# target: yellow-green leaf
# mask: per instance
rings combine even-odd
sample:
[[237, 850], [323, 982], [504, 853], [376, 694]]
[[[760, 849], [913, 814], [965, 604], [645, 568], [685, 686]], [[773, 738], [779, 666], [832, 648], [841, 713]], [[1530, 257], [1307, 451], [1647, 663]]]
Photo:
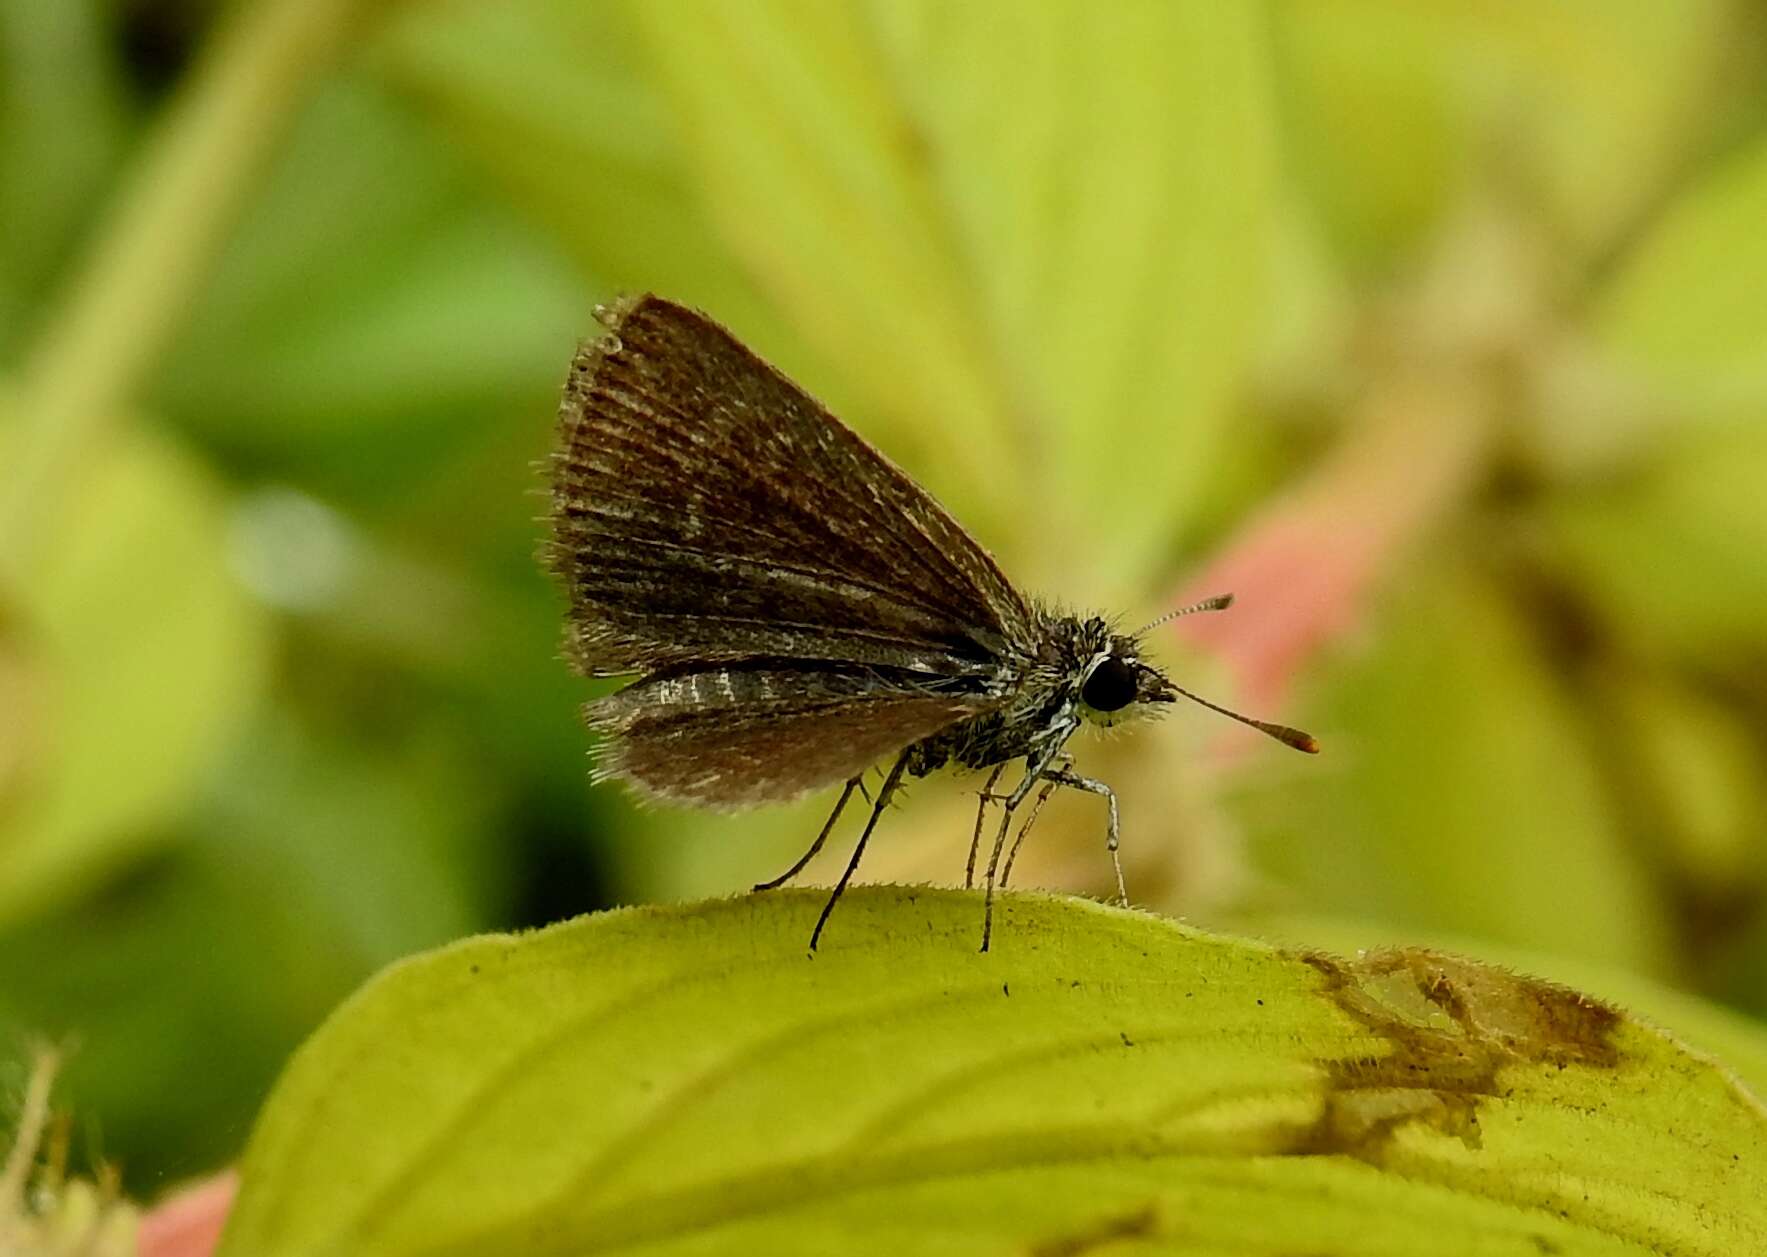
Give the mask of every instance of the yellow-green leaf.
[[1410, 250], [1441, 217], [1464, 178], [1472, 138], [1469, 123], [1445, 89], [1437, 10], [1380, 0], [1331, 7], [1286, 2], [1273, 7], [1281, 80], [1297, 176], [1334, 241], [1350, 259], [1374, 265]]
[[1767, 1244], [1767, 1111], [1724, 1069], [1595, 999], [1484, 965], [1420, 951], [1383, 952], [1348, 961], [1200, 933], [1146, 915], [1028, 894], [1001, 901], [994, 952], [977, 954], [977, 894], [870, 887], [848, 896], [815, 956], [804, 948], [821, 896], [809, 891], [587, 917], [534, 935], [477, 938], [393, 967], [352, 999], [297, 1055], [259, 1120], [222, 1252], [226, 1256], [451, 1254], [1076, 1253], [1107, 1244], [1160, 1253], [1561, 1254], [1740, 1254]]
[[702, 187], [708, 211], [735, 252], [863, 397], [901, 429], [958, 461], [972, 480], [975, 467], [996, 468], [995, 483], [975, 485], [970, 496], [1003, 508], [1017, 481], [1006, 398], [990, 368], [989, 340], [976, 314], [917, 136], [909, 126], [876, 40], [857, 5], [759, 0], [744, 5], [702, 5], [688, 18], [665, 6], [633, 5], [680, 123], [684, 157]]
[[[752, 330], [763, 310], [701, 208], [686, 164], [679, 157], [663, 91], [653, 80], [638, 36], [618, 8], [559, 0], [522, 0], [494, 5], [410, 6], [378, 31], [370, 64], [444, 129], [450, 142], [476, 157], [507, 189], [513, 204], [547, 226], [587, 275], [626, 289], [652, 289], [709, 307], [725, 322]], [[585, 305], [581, 335], [592, 332]]]
[[1067, 597], [1138, 593], [1193, 501], [1245, 362], [1259, 305], [1272, 151], [1261, 23], [1253, 11], [1204, 3], [1115, 5], [1103, 10], [1050, 2], [996, 9], [779, 3], [701, 8], [690, 22], [654, 5], [638, 7], [664, 82], [683, 121], [683, 150], [730, 245], [874, 413], [902, 435], [891, 450], [964, 507], [965, 521], [1025, 550], [1034, 580], [1060, 574]]
[[985, 333], [985, 359], [1003, 379], [1016, 428], [1034, 452], [1020, 530], [1036, 536], [1024, 560], [1037, 581], [1059, 581], [1064, 597], [1114, 603], [1141, 595], [1214, 471], [1223, 428], [1264, 306], [1276, 176], [1266, 20], [1254, 6], [1163, 2], [1089, 6], [1057, 0], [1000, 8], [884, 0], [870, 7], [910, 127], [922, 140], [963, 279]]

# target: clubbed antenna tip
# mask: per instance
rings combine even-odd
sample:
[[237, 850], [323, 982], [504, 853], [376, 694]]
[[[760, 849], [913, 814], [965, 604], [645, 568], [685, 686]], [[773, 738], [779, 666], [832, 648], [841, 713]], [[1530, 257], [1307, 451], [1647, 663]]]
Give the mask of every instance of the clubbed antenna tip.
[[1318, 754], [1321, 748], [1314, 737], [1298, 729], [1253, 718], [1210, 701], [1173, 684], [1172, 689], [1202, 706], [1256, 729], [1294, 749], [1310, 754]]

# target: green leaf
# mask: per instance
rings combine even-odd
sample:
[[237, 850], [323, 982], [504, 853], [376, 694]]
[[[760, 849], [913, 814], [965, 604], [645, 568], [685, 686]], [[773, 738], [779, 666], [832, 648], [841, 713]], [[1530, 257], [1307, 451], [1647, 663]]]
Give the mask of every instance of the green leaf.
[[1016, 6], [1008, 22], [990, 6], [886, 2], [869, 6], [909, 130], [921, 140], [956, 271], [986, 337], [980, 352], [1002, 381], [1011, 420], [1035, 454], [1024, 472], [1035, 522], [1020, 505], [1019, 530], [1037, 537], [1027, 557], [1036, 578], [1059, 582], [1065, 596], [1111, 603], [1140, 594], [1213, 476], [1227, 418], [1266, 304], [1267, 256], [1274, 241], [1275, 143], [1265, 21], [1254, 6], [1203, 3], [1031, 4]]
[[167, 823], [187, 804], [222, 745], [254, 702], [261, 685], [268, 624], [227, 568], [224, 507], [217, 485], [182, 450], [136, 426], [110, 441], [81, 478], [43, 567], [14, 596], [12, 637], [23, 646], [13, 671], [28, 670], [31, 701], [22, 711], [0, 711], [0, 722], [29, 718], [26, 758], [0, 790], [0, 924], [88, 886], [164, 840]]
[[815, 890], [601, 915], [526, 936], [478, 938], [393, 967], [353, 998], [297, 1055], [259, 1119], [223, 1255], [525, 1253], [1076, 1253], [1115, 1241], [1168, 1253], [1355, 1251], [1368, 1254], [1733, 1254], [1767, 1245], [1767, 1111], [1726, 1072], [1654, 1029], [1570, 990], [1428, 952], [1386, 952], [1350, 962], [1196, 932], [1156, 918], [1076, 901], [1015, 894], [1001, 901], [993, 953], [976, 953], [979, 895], [885, 887], [856, 890], [841, 906], [817, 955], [803, 946], [822, 899]]
[[765, 0], [739, 6], [702, 6], [687, 21], [668, 7], [631, 5], [655, 61], [657, 77], [680, 120], [684, 162], [703, 192], [705, 207], [731, 248], [874, 412], [920, 443], [917, 452], [939, 449], [971, 478], [977, 466], [994, 472], [965, 495], [997, 518], [1012, 518], [1007, 504], [1022, 482], [1023, 464], [1013, 451], [1007, 400], [992, 369], [988, 332], [979, 324], [919, 137], [905, 114], [874, 32], [858, 5]]
[[545, 225], [584, 273], [625, 289], [654, 289], [705, 305], [734, 325], [751, 326], [762, 308], [705, 214], [675, 146], [666, 99], [650, 72], [640, 38], [617, 7], [580, 5], [569, 0], [523, 0], [504, 4], [409, 8], [384, 25], [372, 47], [371, 68], [404, 94], [503, 185], [512, 204]]
[[1351, 260], [1374, 265], [1409, 251], [1435, 225], [1461, 187], [1472, 139], [1469, 123], [1443, 89], [1443, 50], [1436, 26], [1440, 10], [1382, 0], [1332, 7], [1290, 3], [1273, 6], [1285, 112], [1297, 175], [1337, 247]]

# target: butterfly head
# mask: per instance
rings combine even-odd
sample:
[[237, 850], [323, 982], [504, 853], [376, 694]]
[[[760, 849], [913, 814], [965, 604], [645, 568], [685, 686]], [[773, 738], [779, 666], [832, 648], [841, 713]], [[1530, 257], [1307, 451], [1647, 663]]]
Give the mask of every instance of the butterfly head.
[[1133, 637], [1112, 634], [1088, 663], [1080, 678], [1078, 698], [1080, 712], [1091, 722], [1107, 727], [1145, 713], [1146, 704], [1174, 702], [1178, 693], [1163, 673], [1139, 659], [1139, 642]]
[[[1150, 712], [1150, 705], [1171, 703], [1182, 697], [1260, 731], [1297, 750], [1315, 754], [1319, 748], [1316, 740], [1304, 732], [1290, 727], [1253, 718], [1202, 697], [1172, 682], [1164, 673], [1140, 660], [1140, 634], [1129, 636], [1108, 633], [1096, 619], [1084, 627], [1098, 633], [1096, 647], [1080, 673], [1076, 696], [1077, 711], [1087, 720], [1107, 728]], [[1224, 609], [1232, 599], [1221, 595], [1183, 609], [1155, 623], [1195, 611]]]

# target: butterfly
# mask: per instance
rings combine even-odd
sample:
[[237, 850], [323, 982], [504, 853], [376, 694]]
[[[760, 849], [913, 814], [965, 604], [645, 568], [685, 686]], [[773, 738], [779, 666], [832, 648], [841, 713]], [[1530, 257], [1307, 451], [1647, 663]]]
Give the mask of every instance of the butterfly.
[[[1120, 809], [1109, 785], [1078, 773], [1067, 744], [1087, 724], [1110, 726], [1187, 697], [1310, 754], [1319, 748], [1309, 734], [1233, 712], [1183, 689], [1143, 656], [1142, 634], [1120, 634], [1103, 615], [1073, 615], [1022, 595], [986, 550], [925, 489], [801, 389], [704, 314], [647, 293], [597, 309], [604, 330], [576, 353], [562, 399], [553, 465], [550, 564], [569, 596], [565, 654], [583, 675], [637, 678], [586, 707], [586, 723], [603, 737], [595, 777], [622, 781], [648, 800], [727, 810], [783, 802], [835, 785], [843, 787], [831, 814], [802, 858], [757, 891], [788, 882], [821, 850], [869, 768], [889, 762], [863, 830], [809, 940], [813, 951], [883, 812], [905, 782], [947, 767], [986, 771], [965, 884], [973, 885], [987, 807], [1001, 807], [986, 867], [982, 950], [990, 946], [993, 898], [1044, 801], [1060, 786], [1100, 795], [1108, 806], [1107, 841], [1121, 901], [1128, 902], [1118, 854]], [[1006, 767], [1022, 760], [1023, 772], [1011, 789], [994, 791]], [[1222, 595], [1173, 614], [1225, 609], [1232, 597]], [[1011, 852], [1004, 849], [1013, 818], [1032, 801]]]

